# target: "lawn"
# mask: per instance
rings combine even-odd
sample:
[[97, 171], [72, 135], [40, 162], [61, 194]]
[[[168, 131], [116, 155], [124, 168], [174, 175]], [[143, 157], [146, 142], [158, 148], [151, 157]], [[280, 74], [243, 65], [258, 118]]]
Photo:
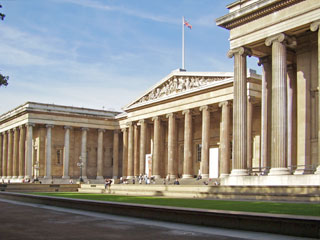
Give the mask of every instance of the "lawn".
[[31, 193], [38, 195], [61, 197], [80, 199], [95, 200], [117, 202], [130, 203], [154, 205], [167, 206], [204, 209], [218, 210], [241, 211], [280, 214], [286, 214], [310, 216], [320, 216], [320, 204], [308, 203], [294, 203], [274, 202], [252, 201], [235, 201], [215, 200], [193, 199], [186, 199], [154, 197], [119, 196], [115, 195], [98, 194], [76, 193]]

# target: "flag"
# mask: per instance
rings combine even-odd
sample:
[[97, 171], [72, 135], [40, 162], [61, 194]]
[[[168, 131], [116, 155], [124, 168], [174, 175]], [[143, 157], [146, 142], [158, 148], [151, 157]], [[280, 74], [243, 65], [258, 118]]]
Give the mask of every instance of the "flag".
[[190, 24], [185, 20], [184, 21], [184, 25], [190, 29], [192, 29], [192, 25]]

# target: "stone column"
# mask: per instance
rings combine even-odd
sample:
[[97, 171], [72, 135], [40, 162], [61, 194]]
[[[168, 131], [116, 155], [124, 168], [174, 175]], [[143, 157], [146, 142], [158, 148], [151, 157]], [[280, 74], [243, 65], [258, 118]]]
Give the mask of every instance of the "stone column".
[[52, 158], [52, 150], [51, 152], [52, 145], [51, 147], [52, 139], [52, 131], [53, 125], [47, 124], [46, 127], [47, 131], [46, 138], [46, 175], [43, 177], [48, 179], [52, 178], [51, 172]]
[[177, 156], [177, 142], [176, 117], [174, 113], [171, 113], [166, 115], [167, 119], [168, 117], [168, 173], [170, 177], [170, 179], [174, 179], [177, 178], [177, 169], [175, 166], [175, 161], [178, 161]]
[[299, 46], [299, 49], [297, 49], [297, 86], [298, 90], [297, 95], [297, 136], [298, 134], [297, 143], [297, 168], [294, 173], [295, 175], [306, 174], [312, 173], [309, 168], [311, 164], [311, 130], [312, 132], [311, 123], [311, 81], [312, 77], [311, 72], [311, 50], [310, 46], [304, 45], [306, 46]]
[[271, 102], [272, 97], [271, 93], [272, 85], [272, 77], [271, 60], [269, 56], [259, 59], [259, 66], [263, 65], [262, 66], [262, 82], [261, 105], [261, 165], [261, 169], [264, 173], [268, 173], [269, 170], [271, 157], [271, 112], [272, 100]]
[[[316, 21], [311, 24], [310, 28], [312, 32], [318, 31], [318, 94], [320, 90], [320, 21]], [[318, 100], [318, 166], [316, 170], [315, 174], [320, 174], [320, 95], [319, 93]]]
[[203, 178], [208, 178], [209, 176], [209, 153], [210, 133], [210, 114], [209, 107], [207, 106], [202, 106], [201, 108], [200, 106], [200, 111], [202, 111], [202, 139], [201, 158], [201, 174]]
[[98, 140], [97, 157], [97, 175], [96, 179], [99, 180], [100, 180], [104, 179], [103, 174], [103, 137], [105, 130], [103, 129], [98, 129]]
[[1, 179], [3, 172], [3, 166], [2, 168], [3, 162], [3, 136], [1, 132], [0, 135], [0, 179]]
[[147, 128], [147, 124], [145, 120], [141, 120], [139, 121], [140, 127], [140, 164], [139, 168], [140, 172], [139, 173], [143, 175], [147, 172], [145, 170], [145, 166], [146, 148], [146, 144]]
[[13, 162], [13, 132], [11, 128], [8, 132], [8, 156], [7, 173], [7, 177], [8, 179], [12, 178]]
[[252, 122], [253, 116], [253, 102], [254, 98], [250, 96], [248, 96], [247, 105], [247, 145], [247, 167], [249, 171], [252, 171], [252, 164], [253, 152], [252, 147], [253, 143], [252, 132], [252, 128], [253, 120]]
[[3, 152], [2, 158], [3, 162], [2, 163], [2, 177], [5, 178], [7, 177], [7, 156], [8, 150], [7, 145], [8, 147], [7, 142], [7, 132], [4, 132], [2, 133], [3, 137], [3, 149], [2, 154]]
[[122, 130], [123, 134], [123, 155], [122, 162], [123, 160], [122, 165], [122, 175], [123, 177], [127, 177], [128, 161], [128, 132], [127, 128], [123, 128]]
[[25, 133], [25, 128], [23, 125], [19, 127], [20, 129], [19, 146], [19, 179], [23, 179], [25, 175]]
[[87, 133], [89, 129], [87, 128], [81, 128], [82, 132], [81, 147], [81, 161], [83, 165], [82, 168], [82, 177], [85, 181], [87, 178]]
[[248, 175], [247, 162], [247, 71], [246, 56], [251, 54], [251, 50], [241, 47], [236, 49], [230, 50], [228, 54], [229, 58], [234, 57], [234, 89], [233, 112], [233, 154], [234, 158], [233, 161], [233, 165], [231, 175], [234, 176], [244, 176]]
[[297, 73], [296, 68], [294, 65], [290, 65], [289, 67], [288, 65], [287, 87], [288, 94], [287, 95], [287, 106], [288, 138], [287, 142], [288, 146], [287, 151], [287, 164], [290, 170], [291, 168], [292, 170], [292, 166], [297, 164], [296, 163], [297, 146], [296, 142], [297, 126], [296, 127], [297, 105], [297, 84], [296, 79]]
[[184, 155], [183, 170], [183, 174], [182, 178], [193, 178], [193, 172], [192, 165], [193, 167], [192, 160], [192, 115], [191, 110], [188, 109], [183, 111], [182, 114], [185, 115], [184, 135]]
[[26, 147], [27, 147], [26, 151], [25, 168], [25, 178], [27, 179], [31, 179], [33, 175], [32, 172], [32, 165], [33, 147], [33, 127], [36, 125], [32, 123], [27, 123], [27, 140]]
[[222, 107], [221, 125], [220, 132], [220, 140], [221, 160], [220, 162], [221, 166], [221, 172], [220, 177], [225, 177], [229, 175], [230, 173], [230, 139], [230, 102], [226, 101], [219, 103], [219, 107]]
[[133, 123], [129, 123], [128, 141], [128, 160], [127, 177], [128, 179], [132, 179], [134, 176], [134, 140]]
[[286, 43], [290, 41], [293, 42], [284, 34], [282, 33], [277, 35], [267, 38], [265, 42], [267, 46], [272, 46], [272, 104], [273, 102], [272, 111], [272, 125], [271, 134], [272, 138], [271, 149], [271, 167], [269, 175], [286, 175], [290, 173], [287, 167], [287, 98], [287, 62]]
[[139, 174], [139, 162], [140, 164], [139, 157], [139, 129], [137, 125], [135, 123], [134, 128], [134, 176], [138, 176]]
[[65, 132], [64, 148], [63, 165], [63, 174], [62, 178], [64, 179], [68, 179], [70, 178], [69, 174], [69, 170], [70, 152], [70, 133], [71, 127], [69, 126], [64, 126]]
[[13, 153], [13, 174], [12, 178], [17, 180], [19, 172], [18, 170], [19, 158], [18, 160], [19, 154], [18, 150], [19, 140], [19, 133], [18, 128], [14, 128], [14, 136]]
[[152, 119], [154, 123], [154, 133], [153, 152], [153, 171], [152, 175], [156, 177], [154, 178], [159, 178], [161, 177], [160, 172], [160, 158], [161, 154], [160, 149], [161, 128], [161, 124], [160, 117], [158, 116]]
[[119, 132], [118, 130], [114, 130], [113, 141], [113, 179], [118, 179], [119, 175], [118, 171], [119, 167]]

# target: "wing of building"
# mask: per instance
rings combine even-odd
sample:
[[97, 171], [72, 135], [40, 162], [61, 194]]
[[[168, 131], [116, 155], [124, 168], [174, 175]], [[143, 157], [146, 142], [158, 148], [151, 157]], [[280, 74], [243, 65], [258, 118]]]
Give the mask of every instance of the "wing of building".
[[[99, 182], [104, 178], [115, 178], [124, 177], [128, 179], [147, 174], [156, 178], [193, 178], [200, 175], [204, 178], [218, 179], [222, 185], [318, 185], [320, 181], [320, 159], [319, 122], [320, 107], [318, 94], [319, 84], [319, 49], [320, 2], [316, 0], [241, 0], [228, 5], [229, 13], [217, 19], [216, 24], [230, 31], [230, 49], [228, 56], [234, 58], [234, 73], [218, 72], [191, 72], [178, 70], [171, 73], [137, 99], [125, 107], [123, 113], [28, 102], [11, 111], [0, 116], [0, 174], [5, 181], [19, 181], [37, 178], [44, 182], [49, 181], [62, 182], [81, 178]], [[247, 71], [246, 60], [247, 55], [256, 57], [263, 69], [262, 77], [253, 71]]]

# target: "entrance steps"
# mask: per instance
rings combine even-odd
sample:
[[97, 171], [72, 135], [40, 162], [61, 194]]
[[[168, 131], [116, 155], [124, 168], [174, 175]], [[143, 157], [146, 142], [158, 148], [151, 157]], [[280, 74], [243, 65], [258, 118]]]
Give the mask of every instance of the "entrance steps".
[[166, 185], [148, 184], [150, 185], [142, 184], [114, 184], [107, 190], [104, 189], [104, 184], [82, 184], [78, 192], [95, 193], [105, 193], [117, 195], [138, 196], [156, 196], [180, 198], [198, 198], [213, 199], [236, 200], [251, 200], [274, 201], [312, 202], [320, 202], [320, 186], [228, 186], [180, 185]]

